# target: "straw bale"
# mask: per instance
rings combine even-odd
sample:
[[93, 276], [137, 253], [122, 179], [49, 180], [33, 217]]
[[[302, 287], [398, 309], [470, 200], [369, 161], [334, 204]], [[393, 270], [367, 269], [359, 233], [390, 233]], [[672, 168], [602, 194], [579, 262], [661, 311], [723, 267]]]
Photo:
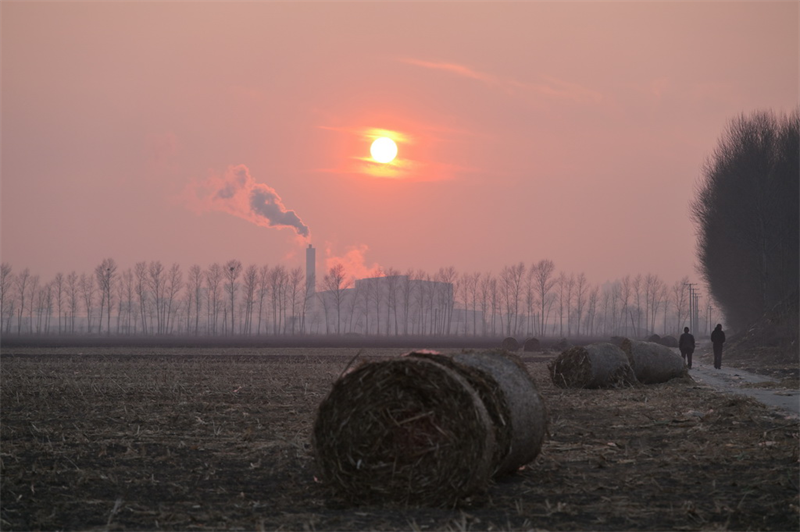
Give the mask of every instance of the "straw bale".
[[511, 413], [504, 392], [500, 385], [491, 374], [478, 368], [456, 362], [452, 357], [443, 355], [435, 351], [423, 351], [419, 350], [401, 355], [424, 358], [445, 366], [461, 375], [479, 395], [491, 419], [494, 428], [495, 450], [492, 460], [493, 465], [500, 464], [508, 454], [512, 441], [512, 434]]
[[573, 345], [567, 338], [562, 338], [555, 344], [554, 348], [561, 351], [566, 350], [574, 346]]
[[509, 447], [502, 460], [495, 464], [494, 476], [501, 476], [515, 471], [534, 460], [540, 452], [547, 429], [547, 414], [543, 399], [534, 380], [519, 357], [508, 353], [491, 352], [475, 352], [455, 354], [453, 358], [456, 362], [475, 368], [490, 375], [499, 384], [501, 397], [507, 404], [510, 415], [508, 419], [512, 436]]
[[657, 334], [653, 334], [647, 338], [647, 341], [650, 342], [656, 343], [660, 343], [661, 339], [661, 337]]
[[523, 351], [530, 352], [541, 351], [541, 346], [540, 341], [536, 338], [529, 338], [524, 341], [523, 347]]
[[659, 343], [667, 347], [671, 348], [675, 348], [679, 347], [679, 342], [674, 336], [668, 335], [662, 337]]
[[548, 366], [552, 382], [556, 385], [563, 388], [606, 388], [628, 386], [636, 384], [637, 380], [633, 370], [625, 353], [620, 347], [610, 343], [597, 343], [584, 346], [576, 346], [564, 351], [553, 361]]
[[503, 340], [501, 345], [502, 349], [511, 352], [516, 351], [520, 349], [520, 344], [514, 337], [508, 337]]
[[683, 359], [670, 348], [656, 343], [626, 339], [621, 343], [621, 349], [625, 352], [637, 378], [641, 383], [648, 384], [665, 382], [673, 378], [685, 376], [687, 372]]
[[495, 450], [494, 430], [491, 419], [479, 395], [457, 371], [422, 357], [402, 357], [378, 362], [367, 362], [337, 380], [329, 394], [319, 406], [313, 432], [314, 452], [321, 479], [339, 497], [349, 504], [386, 504], [447, 506], [487, 486], [492, 473], [492, 460]]

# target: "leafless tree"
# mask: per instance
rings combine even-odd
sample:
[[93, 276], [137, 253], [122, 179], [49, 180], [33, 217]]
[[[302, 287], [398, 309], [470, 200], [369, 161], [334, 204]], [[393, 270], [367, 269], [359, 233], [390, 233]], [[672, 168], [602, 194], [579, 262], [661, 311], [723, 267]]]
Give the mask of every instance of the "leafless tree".
[[79, 302], [79, 284], [77, 272], [73, 271], [67, 276], [67, 295], [70, 323], [69, 329], [71, 334], [75, 334], [76, 317], [77, 317]]
[[258, 311], [257, 329], [256, 333], [260, 335], [261, 333], [261, 326], [264, 313], [264, 301], [268, 294], [269, 290], [269, 286], [270, 270], [268, 265], [263, 265], [259, 270], [257, 279]]
[[220, 285], [223, 275], [222, 267], [217, 263], [213, 263], [207, 269], [205, 277], [207, 289], [207, 310], [209, 314], [208, 322], [210, 323], [211, 332], [214, 336], [218, 334], [218, 320], [221, 302], [220, 295]]
[[29, 283], [31, 276], [29, 269], [26, 268], [16, 276], [15, 282], [16, 295], [17, 293], [16, 301], [18, 302], [17, 317], [17, 333], [21, 335], [22, 331], [23, 318], [25, 307], [25, 299], [29, 290]]
[[350, 282], [346, 278], [344, 266], [338, 262], [328, 270], [323, 280], [323, 284], [325, 290], [332, 300], [332, 306], [336, 313], [336, 325], [335, 329], [337, 334], [341, 334], [341, 310], [344, 299], [345, 290], [349, 288]]
[[576, 332], [577, 337], [581, 335], [581, 326], [584, 309], [586, 302], [587, 292], [589, 289], [588, 282], [584, 273], [580, 272], [576, 278], [574, 287], [575, 295]]
[[197, 337], [199, 333], [199, 320], [202, 312], [203, 290], [203, 285], [205, 280], [202, 268], [196, 264], [189, 268], [188, 291], [193, 294], [193, 298], [195, 307], [194, 316], [195, 320], [194, 327], [194, 333]]
[[168, 271], [164, 284], [164, 297], [165, 333], [171, 334], [174, 323], [173, 313], [178, 311], [176, 306], [177, 296], [183, 287], [183, 275], [179, 263], [173, 263]]
[[534, 266], [534, 276], [536, 288], [536, 293], [537, 299], [540, 305], [540, 318], [539, 334], [545, 335], [545, 307], [548, 296], [556, 283], [557, 279], [553, 277], [555, 270], [555, 266], [553, 261], [548, 259], [542, 259]]
[[148, 312], [148, 306], [149, 294], [148, 289], [149, 285], [148, 278], [148, 271], [146, 262], [140, 262], [135, 264], [134, 271], [136, 278], [135, 290], [139, 306], [139, 313], [142, 324], [142, 333], [146, 336], [148, 333], [148, 322], [147, 318]]
[[95, 274], [97, 281], [97, 285], [100, 292], [100, 318], [98, 328], [98, 334], [102, 334], [102, 321], [104, 308], [107, 310], [107, 334], [111, 334], [110, 322], [112, 302], [111, 302], [114, 280], [116, 276], [117, 265], [113, 259], [107, 258], [102, 261], [95, 269]]
[[0, 266], [0, 330], [4, 330], [7, 335], [10, 327], [10, 320], [9, 316], [13, 313], [13, 301], [11, 292], [15, 280], [12, 271], [12, 267], [8, 262], [3, 262]]
[[278, 265], [273, 268], [270, 272], [270, 294], [272, 307], [273, 329], [273, 334], [282, 334], [284, 331], [285, 322], [286, 288], [288, 275], [284, 266]]
[[226, 287], [230, 303], [230, 307], [229, 307], [231, 315], [230, 324], [230, 334], [233, 335], [235, 331], [235, 298], [238, 287], [238, 283], [236, 282], [242, 271], [242, 263], [236, 259], [232, 259], [225, 264], [224, 271], [226, 282]]
[[248, 335], [252, 334], [252, 317], [255, 305], [258, 276], [258, 269], [255, 265], [251, 264], [244, 271], [242, 283], [244, 292], [244, 313], [241, 330], [243, 334]]
[[79, 287], [82, 296], [87, 319], [87, 333], [92, 334], [92, 319], [94, 304], [96, 293], [95, 278], [82, 272], [79, 281]]

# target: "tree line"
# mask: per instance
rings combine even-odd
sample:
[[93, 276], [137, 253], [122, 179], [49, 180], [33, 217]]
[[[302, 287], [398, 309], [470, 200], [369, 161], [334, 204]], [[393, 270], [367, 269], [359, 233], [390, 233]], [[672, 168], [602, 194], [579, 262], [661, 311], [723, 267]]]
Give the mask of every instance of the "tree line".
[[579, 337], [628, 336], [643, 337], [653, 333], [676, 335], [689, 323], [691, 311], [702, 334], [717, 317], [710, 300], [692, 301], [688, 276], [670, 285], [655, 275], [628, 275], [596, 286], [590, 283], [584, 273], [558, 272], [552, 260], [506, 265], [498, 272], [460, 272], [448, 266], [431, 274], [419, 269], [401, 272], [390, 267], [363, 283], [348, 279], [341, 263], [327, 270], [317, 292], [300, 268], [289, 269], [282, 265], [244, 265], [237, 260], [183, 269], [179, 263], [166, 267], [159, 261], [137, 263], [123, 270], [109, 257], [90, 272], [57, 273], [53, 279], [44, 282], [27, 268], [15, 273], [10, 263], [0, 264], [0, 330], [3, 334], [64, 335], [194, 335], [198, 336], [336, 334]]

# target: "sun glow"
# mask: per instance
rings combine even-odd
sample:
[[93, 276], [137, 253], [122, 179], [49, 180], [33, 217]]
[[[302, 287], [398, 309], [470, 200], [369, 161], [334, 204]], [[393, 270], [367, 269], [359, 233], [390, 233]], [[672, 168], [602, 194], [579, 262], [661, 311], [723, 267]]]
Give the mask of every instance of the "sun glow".
[[373, 142], [370, 148], [370, 152], [374, 160], [381, 163], [389, 163], [396, 157], [398, 149], [396, 143], [391, 139], [387, 137], [380, 137]]

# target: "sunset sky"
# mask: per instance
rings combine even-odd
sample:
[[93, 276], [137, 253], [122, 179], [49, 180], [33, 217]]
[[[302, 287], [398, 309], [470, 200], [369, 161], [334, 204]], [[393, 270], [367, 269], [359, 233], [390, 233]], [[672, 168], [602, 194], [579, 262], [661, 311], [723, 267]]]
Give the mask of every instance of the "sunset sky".
[[[559, 271], [583, 273], [596, 284], [632, 273], [654, 273], [670, 283], [686, 275], [696, 278], [695, 231], [688, 212], [702, 168], [731, 117], [757, 110], [791, 111], [798, 103], [798, 2], [592, 2], [446, 3], [18, 2], [2, 4], [2, 261], [50, 280], [58, 272], [88, 272], [109, 256], [124, 270], [143, 260], [203, 266], [236, 258], [245, 264], [302, 266], [308, 242], [317, 247], [318, 269], [337, 256], [357, 275], [375, 267], [434, 271], [452, 265], [460, 272], [499, 272], [502, 266], [551, 258]], [[397, 159], [385, 165], [370, 159], [370, 143], [381, 135], [397, 142]]]

